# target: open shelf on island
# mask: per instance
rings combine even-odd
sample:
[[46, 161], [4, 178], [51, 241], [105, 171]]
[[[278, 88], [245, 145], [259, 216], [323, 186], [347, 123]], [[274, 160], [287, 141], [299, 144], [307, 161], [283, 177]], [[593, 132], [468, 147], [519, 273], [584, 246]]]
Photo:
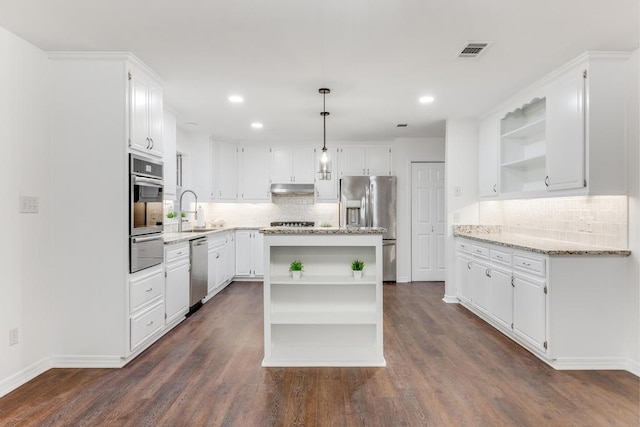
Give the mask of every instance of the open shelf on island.
[[353, 275], [309, 275], [303, 272], [302, 276], [298, 279], [295, 279], [290, 276], [279, 275], [271, 277], [271, 285], [281, 285], [285, 284], [290, 285], [298, 285], [302, 286], [307, 285], [359, 285], [376, 285], [376, 278], [372, 275], [365, 275], [360, 279], [353, 278]]
[[[342, 234], [315, 236], [265, 234], [264, 320], [265, 336], [265, 354], [263, 366], [384, 366], [382, 327], [382, 234]], [[295, 279], [290, 275], [289, 267], [293, 260], [300, 260], [303, 265], [302, 277]], [[359, 279], [354, 278], [350, 263], [356, 259], [364, 261], [363, 277]]]

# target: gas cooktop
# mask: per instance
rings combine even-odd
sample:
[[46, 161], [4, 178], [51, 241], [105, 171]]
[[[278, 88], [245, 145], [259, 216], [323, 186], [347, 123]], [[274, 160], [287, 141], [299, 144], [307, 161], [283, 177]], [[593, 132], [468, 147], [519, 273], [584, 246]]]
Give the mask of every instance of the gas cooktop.
[[277, 222], [272, 222], [269, 224], [273, 227], [313, 227], [315, 226], [315, 222], [311, 221], [275, 221]]

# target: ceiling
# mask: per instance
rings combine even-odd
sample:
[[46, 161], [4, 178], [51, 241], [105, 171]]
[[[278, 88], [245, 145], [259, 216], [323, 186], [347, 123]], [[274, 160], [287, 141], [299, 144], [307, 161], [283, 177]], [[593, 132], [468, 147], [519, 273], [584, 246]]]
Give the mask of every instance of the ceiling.
[[[476, 117], [510, 95], [587, 50], [633, 50], [639, 48], [639, 0], [543, 0], [527, 1], [501, 0], [193, 0], [180, 2], [173, 0], [0, 0], [0, 25], [44, 50], [95, 51], [131, 51], [165, 79], [165, 102], [177, 115], [179, 126], [194, 121], [198, 126], [188, 126], [222, 140], [249, 142], [305, 142], [322, 140], [322, 97], [317, 90], [323, 86], [332, 89], [326, 100], [328, 141], [390, 141], [396, 138], [443, 137], [445, 119]], [[490, 47], [477, 58], [460, 58], [456, 55], [467, 41], [492, 41]], [[230, 94], [242, 94], [245, 102], [236, 106], [226, 99]], [[418, 98], [424, 94], [436, 97], [432, 104], [419, 104]], [[263, 122], [264, 129], [251, 129], [251, 122]], [[409, 124], [406, 128], [395, 127], [400, 123]]]

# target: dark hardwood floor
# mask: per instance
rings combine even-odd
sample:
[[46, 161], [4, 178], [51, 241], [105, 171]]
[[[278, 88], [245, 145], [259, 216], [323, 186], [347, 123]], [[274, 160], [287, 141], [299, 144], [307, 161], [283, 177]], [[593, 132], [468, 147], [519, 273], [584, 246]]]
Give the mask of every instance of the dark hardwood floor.
[[442, 283], [416, 283], [384, 286], [384, 325], [386, 368], [260, 368], [263, 351], [262, 283], [233, 284], [123, 369], [53, 369], [0, 399], [0, 425], [145, 426], [449, 426], [636, 426], [640, 425], [640, 379], [625, 371], [555, 371], [460, 306], [441, 301], [444, 290]]

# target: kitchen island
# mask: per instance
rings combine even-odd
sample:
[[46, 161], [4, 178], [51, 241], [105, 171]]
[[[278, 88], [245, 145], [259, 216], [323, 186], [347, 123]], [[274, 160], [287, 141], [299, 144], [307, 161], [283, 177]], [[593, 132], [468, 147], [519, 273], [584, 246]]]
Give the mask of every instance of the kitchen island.
[[[263, 366], [387, 366], [383, 355], [382, 268], [382, 240], [383, 228], [305, 228], [272, 227], [259, 230], [264, 234], [264, 351]], [[293, 260], [300, 260], [304, 266], [301, 278], [294, 279], [288, 270]], [[356, 279], [351, 270], [351, 262], [356, 259], [364, 261], [365, 265], [362, 278]]]

